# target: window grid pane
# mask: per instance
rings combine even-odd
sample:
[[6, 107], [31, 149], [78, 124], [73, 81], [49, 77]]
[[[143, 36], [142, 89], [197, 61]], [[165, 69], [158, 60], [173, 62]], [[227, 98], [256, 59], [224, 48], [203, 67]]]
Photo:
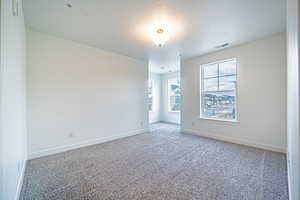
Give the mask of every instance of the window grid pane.
[[[213, 118], [223, 120], [236, 120], [236, 60], [229, 60], [231, 61], [219, 62], [215, 65], [210, 64], [201, 67], [201, 106], [200, 113], [202, 117]], [[212, 66], [217, 66], [217, 72], [216, 76], [205, 76], [204, 68], [208, 72], [207, 68]], [[219, 69], [221, 64], [222, 70]]]
[[151, 80], [151, 78], [148, 82], [148, 110], [151, 111], [153, 110], [153, 94], [154, 80]]
[[168, 106], [169, 112], [179, 112], [180, 110], [181, 99], [180, 90], [180, 83], [179, 79], [175, 78], [173, 79], [168, 79]]

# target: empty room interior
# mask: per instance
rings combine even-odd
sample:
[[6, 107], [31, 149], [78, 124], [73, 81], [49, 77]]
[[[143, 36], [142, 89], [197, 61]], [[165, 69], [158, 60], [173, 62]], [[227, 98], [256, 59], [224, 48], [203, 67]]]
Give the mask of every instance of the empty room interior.
[[299, 135], [299, 94], [300, 90], [299, 49], [299, 0], [72, 0], [1, 0], [0, 97], [0, 200], [300, 200]]

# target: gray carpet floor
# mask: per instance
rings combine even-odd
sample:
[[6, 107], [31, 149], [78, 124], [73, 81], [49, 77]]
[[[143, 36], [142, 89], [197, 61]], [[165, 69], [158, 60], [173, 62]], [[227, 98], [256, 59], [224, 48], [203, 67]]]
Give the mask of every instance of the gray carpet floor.
[[276, 153], [248, 147], [180, 133], [178, 126], [165, 124], [153, 124], [150, 133], [142, 134], [101, 144], [78, 149], [29, 161], [27, 165], [20, 200], [36, 200], [49, 199], [58, 200], [62, 199], [105, 200], [176, 200], [190, 200], [194, 199], [207, 200], [287, 200], [288, 196], [286, 158], [284, 154]]

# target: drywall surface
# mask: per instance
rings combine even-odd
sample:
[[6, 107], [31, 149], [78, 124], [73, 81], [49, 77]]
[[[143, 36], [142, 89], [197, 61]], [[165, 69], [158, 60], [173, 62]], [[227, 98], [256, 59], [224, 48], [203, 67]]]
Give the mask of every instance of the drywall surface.
[[24, 172], [27, 155], [26, 128], [26, 83], [25, 79], [26, 75], [26, 42], [24, 21], [22, 9], [22, 1], [19, 1], [19, 7], [18, 16], [13, 16], [12, 9], [12, 0], [1, 0], [1, 47], [0, 96], [0, 117], [1, 123], [0, 130], [1, 136], [0, 140], [1, 156], [1, 182], [0, 199], [7, 200], [13, 200], [17, 199], [22, 185], [22, 180]]
[[[181, 68], [182, 104], [181, 122], [182, 130], [184, 131], [230, 141], [278, 151], [286, 152], [287, 143], [286, 128], [286, 74], [287, 69], [286, 60], [286, 36], [284, 32], [264, 39], [258, 40], [235, 47], [225, 49], [217, 52], [202, 56], [189, 59], [182, 61]], [[200, 110], [199, 73], [200, 65], [212, 62], [232, 58], [236, 58], [238, 63], [237, 68], [237, 89], [238, 123], [200, 119]]]
[[149, 79], [151, 82], [152, 80], [154, 84], [153, 87], [153, 100], [152, 111], [149, 111], [149, 123], [153, 123], [158, 122], [161, 120], [160, 114], [161, 106], [161, 75], [157, 73], [150, 73], [149, 75]]
[[296, 200], [300, 199], [300, 170], [299, 161], [300, 157], [299, 152], [300, 145], [299, 128], [299, 69], [299, 29], [299, 16], [300, 18], [299, 9], [299, 0], [287, 0], [287, 41], [288, 63], [288, 71], [287, 75], [288, 79], [287, 92], [288, 96], [287, 107], [287, 122], [288, 144], [288, 166], [289, 184], [290, 200]]
[[180, 80], [180, 72], [175, 72], [171, 73], [163, 74], [161, 76], [161, 89], [162, 87], [161, 94], [161, 98], [162, 96], [161, 103], [161, 121], [178, 124], [180, 124], [180, 112], [170, 112], [168, 106], [168, 80], [170, 79], [179, 78]]
[[28, 94], [28, 127], [29, 157], [32, 158], [86, 145], [109, 140], [146, 131], [148, 127], [147, 88], [148, 84], [148, 75], [147, 62], [141, 61], [128, 57], [101, 50], [74, 42], [58, 38], [28, 29], [27, 33], [28, 45], [27, 51], [28, 53], [27, 86]]

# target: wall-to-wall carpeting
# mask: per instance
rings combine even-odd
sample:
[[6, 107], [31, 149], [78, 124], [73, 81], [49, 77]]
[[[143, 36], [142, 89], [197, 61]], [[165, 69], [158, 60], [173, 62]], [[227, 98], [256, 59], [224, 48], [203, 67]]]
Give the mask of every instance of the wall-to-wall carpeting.
[[149, 200], [168, 199], [172, 200], [176, 199], [227, 200], [265, 200], [288, 199], [286, 159], [286, 155], [248, 147], [180, 133], [178, 125], [154, 124], [151, 128], [151, 132], [114, 141], [62, 153], [29, 161], [27, 167], [21, 195], [21, 200], [34, 199], [53, 199], [57, 200], [62, 199], [105, 199], [110, 200], [115, 199], [130, 200], [145, 199]]

